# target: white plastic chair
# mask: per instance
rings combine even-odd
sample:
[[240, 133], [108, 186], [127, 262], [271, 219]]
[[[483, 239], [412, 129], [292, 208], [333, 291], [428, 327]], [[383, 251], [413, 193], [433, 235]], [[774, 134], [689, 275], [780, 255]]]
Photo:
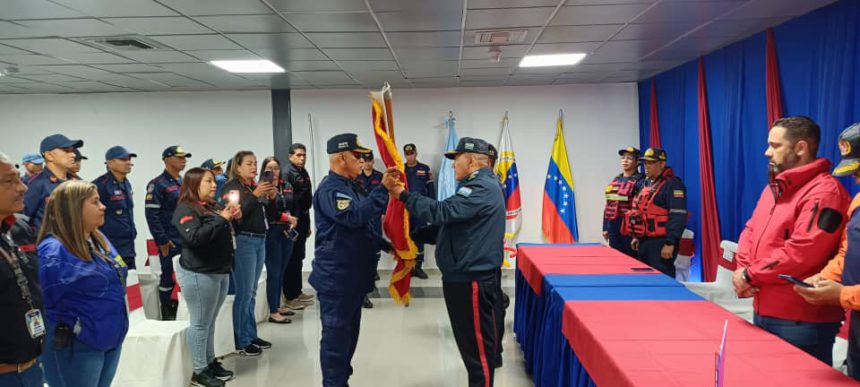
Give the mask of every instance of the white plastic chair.
[[[752, 321], [753, 315], [752, 298], [739, 299], [734, 291], [734, 287], [732, 282], [733, 272], [723, 265], [718, 265], [717, 270], [716, 277], [714, 282], [684, 282], [684, 285], [690, 290], [748, 321]], [[738, 248], [737, 243], [723, 240], [720, 245], [723, 252], [722, 258], [729, 263], [733, 261]]]
[[678, 254], [675, 261], [676, 272], [675, 279], [680, 282], [689, 281], [691, 261], [695, 253], [694, 233], [690, 229], [685, 229], [682, 235], [681, 242], [680, 240]]

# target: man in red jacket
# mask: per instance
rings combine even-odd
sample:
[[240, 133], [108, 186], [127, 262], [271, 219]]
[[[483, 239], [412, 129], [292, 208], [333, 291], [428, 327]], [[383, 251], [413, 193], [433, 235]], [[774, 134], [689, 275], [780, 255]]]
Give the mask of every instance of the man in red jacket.
[[805, 302], [793, 289], [791, 283], [779, 278], [780, 273], [803, 279], [818, 273], [837, 250], [845, 222], [845, 212], [849, 203], [849, 197], [843, 186], [830, 173], [831, 161], [816, 156], [820, 140], [820, 127], [808, 117], [796, 116], [776, 120], [769, 133], [765, 156], [769, 159], [770, 183], [763, 191], [752, 215], [740, 237], [736, 259], [738, 266], [733, 278], [734, 287], [739, 297], [754, 297], [754, 323], [828, 364], [832, 364], [832, 347], [844, 313], [838, 306], [812, 305]]

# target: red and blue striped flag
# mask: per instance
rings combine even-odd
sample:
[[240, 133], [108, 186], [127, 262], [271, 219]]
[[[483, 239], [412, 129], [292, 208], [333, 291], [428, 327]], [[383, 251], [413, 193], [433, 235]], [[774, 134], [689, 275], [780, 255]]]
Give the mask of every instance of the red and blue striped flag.
[[545, 240], [550, 243], [575, 243], [579, 239], [576, 217], [574, 186], [569, 164], [563, 132], [563, 122], [561, 111], [557, 123], [557, 131], [553, 146], [546, 179], [543, 199], [542, 218], [542, 229]]

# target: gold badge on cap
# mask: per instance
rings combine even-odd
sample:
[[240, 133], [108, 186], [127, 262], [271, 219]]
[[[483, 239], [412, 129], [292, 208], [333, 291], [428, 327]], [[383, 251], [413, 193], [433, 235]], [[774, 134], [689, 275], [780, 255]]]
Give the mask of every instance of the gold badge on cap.
[[646, 156], [650, 157], [654, 155], [654, 153], [653, 149], [648, 149], [645, 154], [645, 156]]

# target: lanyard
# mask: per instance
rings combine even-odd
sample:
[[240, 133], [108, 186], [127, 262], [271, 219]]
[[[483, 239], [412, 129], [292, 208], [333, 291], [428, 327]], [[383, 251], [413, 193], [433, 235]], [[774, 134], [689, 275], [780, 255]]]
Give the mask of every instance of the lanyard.
[[0, 248], [0, 252], [11, 267], [16, 279], [16, 282], [21, 292], [22, 298], [27, 304], [31, 310], [35, 308], [32, 302], [32, 294], [30, 293], [28, 281], [24, 275], [19, 262], [20, 254], [18, 247], [12, 240], [8, 232], [4, 234], [4, 238], [12, 251], [15, 251], [14, 255], [9, 253], [2, 248]]
[[126, 280], [122, 273], [121, 265], [115, 260], [108, 257], [106, 252], [103, 251], [100, 245], [97, 245], [91, 242], [93, 241], [88, 241], [89, 246], [92, 254], [96, 256], [101, 259], [112, 267], [118, 276], [118, 278], [125, 289], [126, 285]]

